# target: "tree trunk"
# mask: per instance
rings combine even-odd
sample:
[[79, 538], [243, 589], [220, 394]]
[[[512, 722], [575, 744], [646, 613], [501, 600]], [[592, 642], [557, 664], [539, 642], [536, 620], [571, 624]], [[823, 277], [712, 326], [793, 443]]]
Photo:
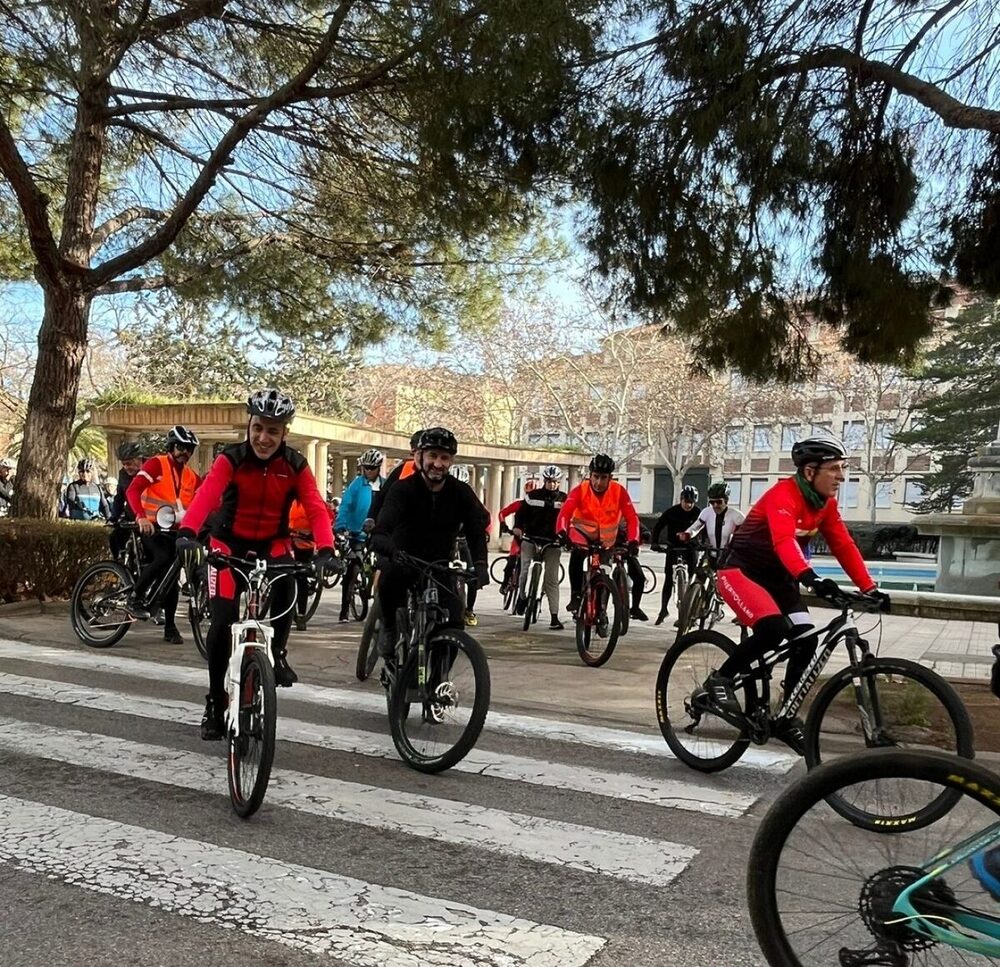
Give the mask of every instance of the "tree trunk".
[[76, 405], [86, 345], [91, 299], [88, 294], [67, 286], [46, 286], [44, 292], [44, 314], [38, 337], [38, 354], [28, 406], [15, 484], [13, 515], [42, 519], [55, 517], [59, 490], [66, 467], [65, 463]]

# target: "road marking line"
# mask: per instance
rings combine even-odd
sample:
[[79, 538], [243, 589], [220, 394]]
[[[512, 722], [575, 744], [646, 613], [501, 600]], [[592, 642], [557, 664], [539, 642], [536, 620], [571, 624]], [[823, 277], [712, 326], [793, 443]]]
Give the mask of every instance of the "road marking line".
[[[570, 790], [587, 794], [727, 817], [736, 817], [746, 813], [758, 796], [691, 784], [681, 780], [660, 780], [502, 754], [474, 748], [452, 771]], [[133, 695], [114, 690], [0, 673], [0, 692], [96, 710], [174, 723], [192, 727], [201, 719], [202, 706], [182, 701]], [[278, 739], [327, 749], [381, 758], [398, 759], [398, 754], [388, 736], [356, 729], [318, 724], [282, 717], [279, 712], [277, 727]]]
[[[487, 731], [580, 745], [606, 750], [675, 759], [660, 736], [651, 734], [501, 712], [491, 709], [484, 726]], [[139, 678], [206, 687], [206, 673], [199, 669], [119, 656], [31, 645], [23, 642], [0, 639], [0, 658], [15, 658], [46, 664], [128, 675]], [[300, 683], [295, 684], [292, 700], [339, 709], [384, 714], [385, 702], [381, 691], [374, 693], [340, 687], [326, 687]], [[799, 761], [798, 757], [785, 752], [763, 748], [749, 748], [733, 767], [786, 773]]]
[[315, 954], [327, 954], [359, 967], [377, 964], [392, 967], [446, 967], [458, 963], [484, 967], [565, 967], [582, 967], [604, 946], [605, 940], [461, 904], [373, 884], [308, 867], [7, 796], [0, 796], [0, 860], [18, 869], [58, 879], [87, 890], [153, 906], [204, 923], [214, 924]]
[[[673, 881], [699, 852], [693, 847], [561, 821], [288, 770], [274, 770], [267, 793], [266, 803], [331, 819], [519, 857], [534, 861], [654, 886], [664, 886]], [[195, 791], [224, 795], [226, 787], [224, 758], [73, 730], [59, 729], [0, 717], [0, 748], [26, 756], [32, 756]]]

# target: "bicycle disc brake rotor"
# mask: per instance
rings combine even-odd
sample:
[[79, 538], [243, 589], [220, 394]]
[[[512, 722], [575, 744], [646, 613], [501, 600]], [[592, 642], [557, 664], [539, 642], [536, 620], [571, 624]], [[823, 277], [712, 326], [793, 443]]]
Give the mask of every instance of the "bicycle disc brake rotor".
[[459, 702], [459, 691], [456, 685], [450, 680], [437, 685], [433, 692], [433, 696], [428, 705], [428, 712], [435, 722], [442, 722], [448, 709], [456, 709]]
[[[863, 886], [859, 900], [859, 912], [868, 930], [876, 940], [893, 945], [905, 951], [917, 951], [931, 948], [937, 941], [915, 932], [893, 907], [901, 892], [927, 876], [926, 871], [917, 867], [897, 866], [884, 869], [872, 875]], [[952, 890], [942, 880], [936, 880], [913, 895], [913, 906], [919, 910], [921, 900], [954, 906], [955, 898]]]

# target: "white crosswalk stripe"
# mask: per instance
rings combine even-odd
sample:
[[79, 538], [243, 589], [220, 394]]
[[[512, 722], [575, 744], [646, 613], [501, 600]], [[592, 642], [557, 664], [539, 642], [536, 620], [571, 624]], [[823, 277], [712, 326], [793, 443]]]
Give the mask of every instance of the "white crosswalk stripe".
[[[344, 759], [328, 757], [315, 773], [301, 750], [295, 751], [297, 769], [283, 768], [280, 748], [263, 808], [306, 829], [317, 822], [344, 823], [359, 840], [386, 832], [418, 842], [439, 843], [491, 871], [493, 858], [555, 876], [616, 883], [616, 889], [669, 887], [697, 858], [712, 834], [691, 824], [728, 823], [747, 814], [774, 773], [785, 771], [787, 755], [762, 756], [749, 788], [735, 788], [733, 778], [680, 777], [657, 736], [491, 712], [490, 748], [475, 748], [455, 769], [447, 798], [426, 794], [427, 779], [402, 768], [391, 781], [412, 789], [386, 787], [323, 773], [345, 769]], [[563, 929], [558, 911], [548, 924], [511, 916], [489, 891], [474, 897], [497, 911], [466, 904], [470, 893], [449, 894], [447, 876], [433, 881], [429, 896], [341, 875], [329, 855], [314, 868], [283, 860], [273, 845], [259, 855], [122, 821], [135, 819], [131, 804], [111, 819], [36, 800], [21, 768], [15, 789], [0, 784], [0, 864], [94, 892], [135, 902], [360, 967], [463, 964], [469, 967], [585, 967], [607, 943], [585, 918]], [[222, 799], [227, 796], [224, 744], [200, 744], [197, 752], [180, 747], [196, 730], [203, 706], [196, 702], [150, 694], [162, 684], [205, 689], [205, 669], [2, 640], [0, 661], [30, 661], [30, 675], [0, 670], [0, 693], [12, 699], [0, 717], [0, 754], [6, 762], [51, 762], [86, 771], [67, 774], [103, 776], [134, 786], [144, 802], [153, 783], [164, 789], [155, 799], [160, 810], [193, 810], [192, 792]], [[296, 718], [279, 709], [278, 739], [317, 750], [396, 760], [380, 693], [300, 685], [280, 698], [337, 712], [339, 725]], [[545, 759], [496, 751], [504, 739], [530, 737]], [[610, 800], [625, 800], [664, 818], [645, 825], [618, 812]], [[262, 826], [251, 823], [236, 844], [252, 850]], [[587, 760], [626, 762], [634, 772], [593, 768]], [[77, 669], [98, 676], [101, 686], [66, 680]], [[507, 786], [494, 798], [489, 782], [520, 783], [514, 796]], [[45, 722], [46, 708], [59, 709], [57, 724]], [[470, 783], [470, 793], [456, 792], [456, 782]], [[548, 806], [532, 804], [531, 788]]]

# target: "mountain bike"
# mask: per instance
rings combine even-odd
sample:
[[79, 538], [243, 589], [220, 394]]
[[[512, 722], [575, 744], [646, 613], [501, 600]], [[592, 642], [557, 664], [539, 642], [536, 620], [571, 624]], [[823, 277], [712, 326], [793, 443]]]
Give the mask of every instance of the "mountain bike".
[[520, 554], [514, 555], [514, 560], [508, 581], [504, 577], [511, 554], [503, 554], [494, 558], [490, 565], [490, 575], [492, 580], [499, 587], [503, 610], [513, 614], [516, 602], [520, 576]]
[[[228, 700], [225, 716], [225, 733], [228, 743], [227, 773], [230, 796], [234, 811], [244, 819], [259, 810], [267, 789], [274, 757], [277, 708], [272, 647], [273, 630], [271, 623], [281, 615], [267, 615], [271, 586], [278, 579], [294, 580], [303, 572], [316, 570], [311, 563], [274, 563], [262, 558], [247, 559], [211, 550], [207, 556], [208, 565], [227, 568], [247, 586], [240, 596], [240, 619], [231, 625], [231, 651], [225, 677], [225, 688]], [[297, 588], [289, 607], [294, 611]]]
[[523, 630], [527, 631], [533, 623], [537, 622], [544, 593], [544, 557], [547, 550], [551, 547], [558, 547], [560, 542], [550, 539], [529, 537], [525, 535], [521, 539], [522, 544], [528, 542], [534, 545], [536, 553], [531, 562], [526, 580], [525, 607], [523, 619]]
[[627, 635], [630, 625], [630, 607], [632, 582], [628, 572], [627, 563], [627, 548], [616, 545], [612, 550], [611, 557], [611, 578], [617, 588], [621, 603], [621, 608], [619, 624], [619, 638]]
[[367, 541], [362, 547], [352, 552], [356, 557], [359, 566], [354, 575], [354, 579], [351, 591], [350, 604], [351, 615], [357, 620], [364, 620], [368, 612], [373, 588], [374, 577], [377, 570], [376, 557], [370, 545]]
[[[128, 604], [142, 567], [141, 551], [137, 549], [123, 564], [113, 560], [99, 561], [87, 568], [77, 580], [70, 597], [70, 621], [74, 632], [83, 643], [96, 648], [107, 648], [121, 640], [135, 621], [150, 620], [137, 617], [130, 612]], [[181, 574], [181, 563], [175, 558], [158, 581], [137, 604], [151, 614], [156, 614], [168, 589], [179, 581]], [[193, 634], [200, 652], [205, 658], [203, 628], [195, 622], [195, 616], [201, 621], [201, 611], [189, 608]], [[198, 602], [202, 600], [202, 590], [196, 576], [181, 586], [181, 593]], [[115, 526], [137, 532], [137, 523], [120, 521]]]
[[574, 522], [573, 526], [587, 542], [587, 556], [579, 606], [575, 615], [576, 644], [582, 661], [590, 667], [600, 667], [610, 659], [620, 637], [625, 607], [619, 587], [607, 569], [616, 549], [606, 547], [596, 538], [596, 534]]
[[[855, 625], [854, 613], [878, 613], [884, 605], [866, 595], [843, 592], [835, 603], [840, 611], [826, 626], [816, 632], [822, 639], [800, 679], [773, 712], [770, 691], [773, 668], [791, 655], [796, 641], [784, 641], [762, 658], [748, 674], [736, 676], [735, 687], [744, 711], [732, 720], [706, 700], [700, 685], [735, 651], [736, 644], [715, 630], [698, 631], [679, 637], [661, 662], [656, 685], [656, 709], [661, 731], [672, 752], [684, 763], [704, 773], [728, 768], [741, 757], [751, 742], [765, 744], [779, 722], [793, 719], [811, 691], [836, 646], [845, 645], [850, 665], [830, 677], [813, 697], [805, 723], [803, 756], [811, 769], [835, 753], [860, 748], [909, 746], [945, 750], [968, 758], [974, 754], [973, 729], [969, 715], [957, 693], [942, 677], [913, 661], [874, 655]], [[853, 823], [863, 825], [871, 818], [848, 802], [832, 801], [830, 805]]]
[[402, 759], [413, 768], [428, 773], [442, 772], [462, 760], [475, 744], [483, 728], [490, 702], [490, 675], [486, 655], [477, 641], [463, 630], [448, 627], [449, 610], [440, 603], [439, 590], [452, 595], [455, 580], [473, 580], [476, 574], [457, 561], [427, 562], [398, 550], [394, 556], [395, 563], [413, 568], [419, 576], [409, 590], [407, 606], [397, 611], [397, 636], [394, 656], [383, 664], [381, 680], [387, 696], [387, 704], [392, 740]]
[[[882, 749], [825, 764], [789, 786], [772, 805], [755, 835], [748, 864], [747, 891], [751, 920], [761, 949], [771, 967], [819, 967], [823, 965], [901, 967], [968, 964], [973, 953], [1000, 960], [1000, 895], [988, 893], [980, 878], [984, 869], [996, 873], [1000, 846], [1000, 775], [969, 759], [937, 753]], [[829, 806], [830, 801], [862, 801], [881, 814], [881, 822], [865, 829], [849, 826]]]
[[716, 586], [716, 576], [718, 552], [705, 546], [700, 551], [695, 567], [691, 573], [683, 596], [678, 599], [678, 636], [696, 629], [710, 629], [724, 616], [723, 603]]

